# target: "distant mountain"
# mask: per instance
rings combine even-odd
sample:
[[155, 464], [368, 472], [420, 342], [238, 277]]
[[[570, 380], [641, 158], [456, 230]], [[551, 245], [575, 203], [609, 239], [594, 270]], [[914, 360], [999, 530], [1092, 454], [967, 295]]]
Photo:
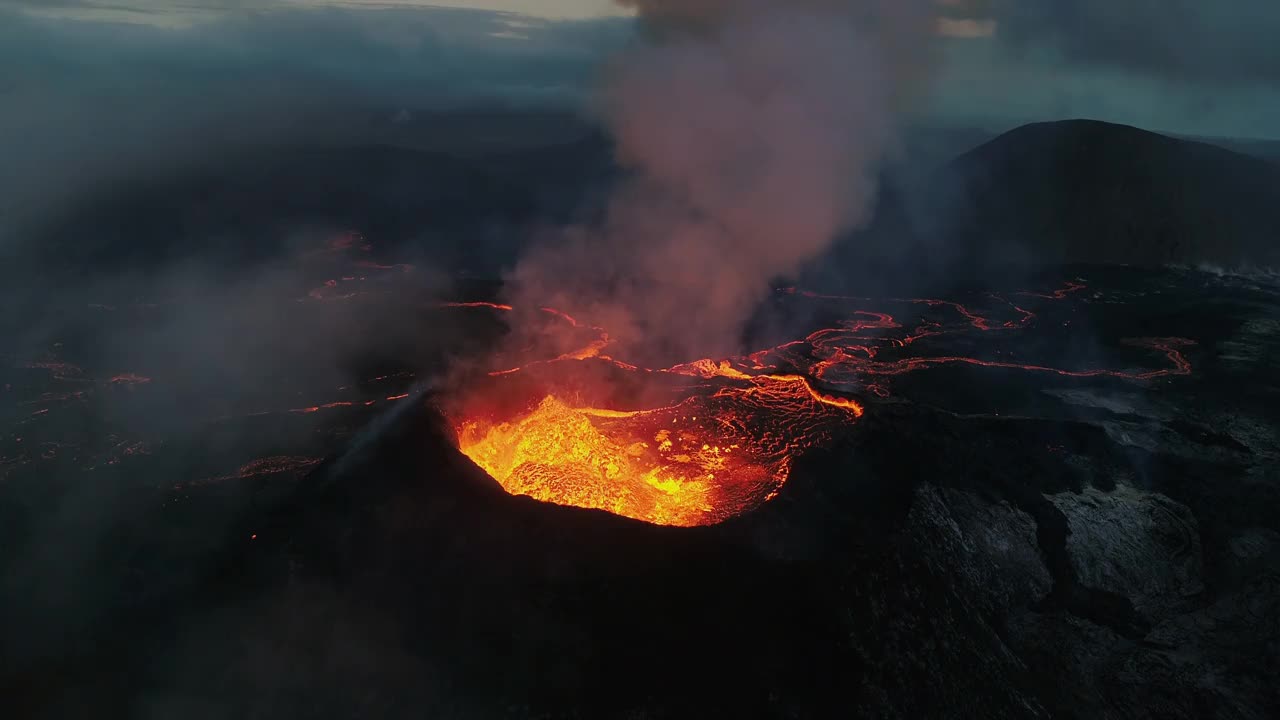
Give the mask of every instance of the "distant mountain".
[[913, 193], [910, 202], [915, 234], [931, 248], [957, 252], [978, 267], [1078, 262], [1156, 265], [1172, 263], [1269, 264], [1280, 262], [1280, 165], [1207, 144], [1176, 139], [1130, 127], [1093, 121], [1075, 120], [1029, 125], [1013, 130], [959, 157], [929, 179], [922, 193]]

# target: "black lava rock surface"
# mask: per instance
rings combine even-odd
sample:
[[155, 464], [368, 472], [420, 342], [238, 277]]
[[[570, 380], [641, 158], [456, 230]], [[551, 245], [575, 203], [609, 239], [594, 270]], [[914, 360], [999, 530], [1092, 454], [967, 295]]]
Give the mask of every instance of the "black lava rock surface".
[[96, 612], [78, 624], [28, 602], [6, 627], [15, 641], [3, 656], [8, 702], [21, 703], [21, 716], [603, 718], [748, 717], [1034, 717], [1265, 718], [1280, 712], [1274, 669], [1280, 666], [1280, 338], [1280, 288], [1269, 279], [1096, 267], [1076, 316], [1106, 345], [1122, 335], [1193, 338], [1191, 375], [1143, 381], [1063, 377], [970, 367], [933, 369], [902, 377], [889, 399], [868, 399], [866, 416], [828, 448], [803, 457], [777, 499], [722, 525], [689, 529], [656, 527], [614, 516], [510, 496], [455, 449], [449, 429], [425, 399], [382, 419], [378, 432], [355, 432], [329, 459], [286, 487], [227, 490], [257, 482], [244, 478], [183, 489], [182, 509], [138, 511], [94, 548]]

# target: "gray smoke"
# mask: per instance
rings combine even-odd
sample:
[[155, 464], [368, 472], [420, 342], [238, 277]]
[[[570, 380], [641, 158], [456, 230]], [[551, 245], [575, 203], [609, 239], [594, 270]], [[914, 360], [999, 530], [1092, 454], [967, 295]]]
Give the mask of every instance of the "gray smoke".
[[619, 55], [608, 70], [601, 98], [603, 114], [615, 138], [619, 160], [631, 173], [612, 198], [603, 226], [578, 229], [528, 255], [516, 268], [508, 288], [516, 301], [559, 303], [610, 329], [624, 350], [684, 355], [727, 353], [735, 349], [744, 323], [775, 277], [790, 275], [822, 253], [837, 235], [866, 221], [875, 197], [881, 160], [894, 141], [895, 115], [923, 78], [934, 21], [932, 0], [806, 0], [782, 3], [747, 0], [619, 0], [637, 9], [648, 33]]

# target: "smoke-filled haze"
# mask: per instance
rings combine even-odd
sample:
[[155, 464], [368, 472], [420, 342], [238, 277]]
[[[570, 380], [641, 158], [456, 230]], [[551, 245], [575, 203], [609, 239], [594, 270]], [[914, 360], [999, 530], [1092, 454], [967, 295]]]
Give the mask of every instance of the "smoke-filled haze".
[[842, 2], [811, 0], [786, 4], [729, 0], [686, 3], [622, 1], [636, 8], [650, 32], [614, 59], [602, 93], [603, 114], [615, 139], [620, 162], [632, 173], [614, 195], [602, 227], [576, 228], [524, 258], [510, 279], [509, 292], [521, 304], [551, 303], [568, 308], [612, 330], [622, 349], [691, 356], [735, 350], [741, 327], [774, 278], [792, 273], [822, 252], [840, 232], [864, 223], [875, 195], [878, 166], [894, 139], [894, 119], [910, 88], [919, 82], [934, 24], [929, 0]]

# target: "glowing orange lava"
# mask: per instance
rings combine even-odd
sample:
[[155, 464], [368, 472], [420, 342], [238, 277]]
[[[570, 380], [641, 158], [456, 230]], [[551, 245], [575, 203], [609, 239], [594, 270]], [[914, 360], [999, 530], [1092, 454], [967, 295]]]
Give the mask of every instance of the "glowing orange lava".
[[[752, 509], [774, 497], [787, 480], [795, 459], [808, 449], [828, 444], [836, 433], [860, 419], [866, 411], [855, 395], [890, 396], [890, 380], [906, 373], [952, 364], [1058, 375], [1067, 378], [1115, 378], [1140, 382], [1192, 372], [1180, 349], [1195, 344], [1180, 338], [1126, 339], [1125, 345], [1163, 353], [1172, 366], [1162, 369], [1057, 368], [1029, 362], [928, 353], [919, 347], [937, 336], [1019, 330], [1032, 324], [1037, 315], [997, 294], [986, 295], [998, 303], [995, 317], [949, 300], [894, 300], [886, 302], [927, 309], [914, 328], [906, 328], [888, 313], [855, 310], [844, 321], [794, 341], [724, 361], [705, 359], [664, 369], [643, 369], [603, 354], [612, 342], [607, 332], [552, 308], [540, 308], [573, 331], [592, 330], [577, 350], [489, 374], [496, 382], [531, 375], [540, 392], [514, 412], [474, 403], [454, 417], [460, 450], [511, 493], [563, 505], [592, 508], [661, 525], [689, 526], [714, 524]], [[641, 386], [661, 379], [679, 382], [672, 404], [635, 409], [581, 401], [579, 374], [590, 367], [607, 367]], [[1074, 282], [1053, 293], [1019, 293], [1040, 300], [1061, 301], [1086, 287]], [[863, 302], [867, 299], [817, 295], [788, 288], [781, 293], [826, 303]], [[510, 306], [478, 301], [449, 306], [510, 312]]]
[[794, 458], [804, 447], [825, 443], [831, 429], [862, 414], [858, 404], [814, 391], [803, 378], [781, 376], [739, 377], [727, 372], [719, 377], [733, 378], [713, 392], [696, 394], [672, 406], [638, 411], [622, 411], [575, 406], [549, 394], [528, 413], [507, 422], [464, 421], [459, 428], [459, 448], [509, 492], [559, 504], [599, 509], [657, 524], [684, 526], [715, 524], [769, 500], [786, 481]]

